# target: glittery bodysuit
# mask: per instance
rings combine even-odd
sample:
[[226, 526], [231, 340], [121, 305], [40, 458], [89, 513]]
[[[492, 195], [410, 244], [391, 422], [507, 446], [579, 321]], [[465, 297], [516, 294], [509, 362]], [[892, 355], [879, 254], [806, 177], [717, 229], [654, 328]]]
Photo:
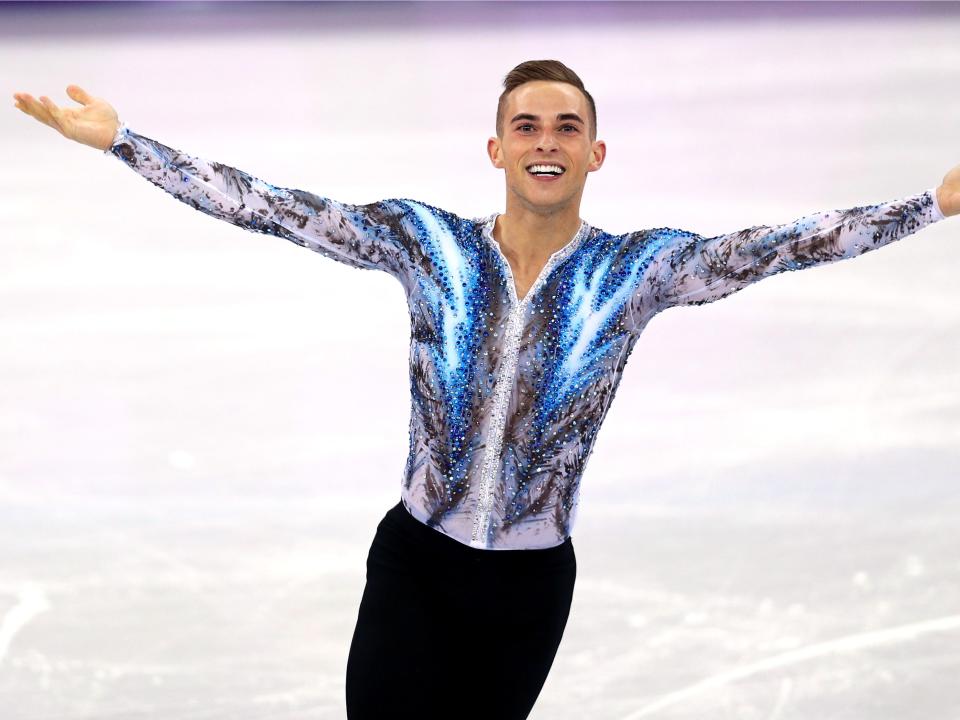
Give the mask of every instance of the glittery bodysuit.
[[496, 214], [470, 220], [413, 199], [392, 199], [352, 206], [304, 191], [274, 186], [233, 167], [187, 155], [121, 126], [108, 150], [147, 180], [199, 211], [254, 232], [278, 236], [352, 267], [383, 270], [399, 280], [405, 290], [410, 316], [410, 394], [409, 454], [402, 475], [401, 499], [412, 517], [470, 547], [497, 550], [545, 548], [562, 543], [574, 526], [583, 471], [630, 354], [642, 330], [655, 314], [676, 305], [698, 305], [721, 299], [765, 277], [857, 256], [900, 239], [943, 218], [933, 190], [880, 204], [816, 213], [782, 225], [758, 226], [710, 238], [666, 227], [613, 235], [583, 221], [572, 239], [552, 255], [522, 300], [518, 300], [510, 266], [492, 235]]

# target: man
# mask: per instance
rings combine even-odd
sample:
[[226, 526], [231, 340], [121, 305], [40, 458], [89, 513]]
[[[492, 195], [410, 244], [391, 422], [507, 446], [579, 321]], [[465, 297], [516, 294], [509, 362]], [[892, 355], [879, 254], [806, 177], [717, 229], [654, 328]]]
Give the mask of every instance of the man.
[[69, 137], [114, 155], [155, 185], [200, 211], [252, 231], [279, 236], [352, 266], [387, 271], [404, 286], [411, 318], [410, 384], [412, 401], [409, 456], [403, 474], [401, 500], [380, 522], [367, 561], [367, 579], [348, 660], [347, 705], [350, 719], [389, 717], [526, 718], [548, 674], [568, 617], [576, 571], [571, 535], [584, 468], [636, 340], [653, 315], [672, 306], [709, 303], [779, 272], [833, 262], [879, 248], [960, 210], [960, 165], [949, 172], [939, 187], [887, 203], [814, 214], [780, 226], [759, 226], [710, 238], [669, 227], [614, 236], [578, 217], [587, 175], [601, 168], [607, 149], [597, 138], [596, 104], [577, 75], [557, 60], [523, 62], [506, 75], [497, 113], [497, 133], [486, 145], [493, 166], [505, 170], [506, 212], [471, 220], [411, 199], [391, 199], [359, 206], [272, 185], [233, 167], [191, 156], [131, 131], [108, 104], [73, 85], [66, 89], [81, 109], [59, 109], [48, 98], [16, 93], [19, 108]]

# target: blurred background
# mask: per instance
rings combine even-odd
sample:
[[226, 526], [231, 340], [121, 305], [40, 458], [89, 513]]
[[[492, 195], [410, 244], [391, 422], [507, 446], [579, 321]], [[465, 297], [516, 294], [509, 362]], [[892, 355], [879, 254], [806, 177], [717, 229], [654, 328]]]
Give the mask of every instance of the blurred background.
[[[246, 232], [176, 201], [114, 158], [68, 140], [12, 107], [14, 91], [73, 106], [64, 89], [72, 82], [109, 101], [133, 130], [184, 152], [237, 167], [272, 183], [355, 203], [408, 196], [471, 218], [505, 210], [504, 179], [485, 156], [503, 76], [524, 59], [556, 58], [576, 71], [595, 98], [608, 160], [588, 180], [580, 217], [613, 233], [669, 226], [710, 235], [913, 195], [935, 187], [960, 158], [960, 6], [955, 3], [195, 3], [0, 3], [0, 74], [8, 105], [0, 120], [0, 702], [4, 720], [107, 718], [248, 719], [343, 718], [346, 663], [375, 525], [399, 497], [409, 421], [408, 318], [402, 287], [388, 275], [349, 267], [277, 238]], [[715, 304], [671, 309], [653, 320], [637, 345], [584, 476], [574, 541], [580, 566], [570, 623], [531, 720], [764, 719], [953, 720], [960, 716], [960, 499], [960, 225], [952, 217], [862, 257], [769, 278]]]

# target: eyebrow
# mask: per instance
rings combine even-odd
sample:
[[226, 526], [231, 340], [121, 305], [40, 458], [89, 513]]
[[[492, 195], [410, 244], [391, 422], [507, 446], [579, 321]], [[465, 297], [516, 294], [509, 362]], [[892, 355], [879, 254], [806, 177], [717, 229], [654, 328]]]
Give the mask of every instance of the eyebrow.
[[[587, 125], [580, 116], [575, 113], [561, 113], [556, 116], [557, 121], [572, 120], [578, 122], [584, 125]], [[527, 113], [519, 113], [510, 120], [511, 124], [519, 120], [526, 120], [539, 121], [540, 117], [539, 116]]]

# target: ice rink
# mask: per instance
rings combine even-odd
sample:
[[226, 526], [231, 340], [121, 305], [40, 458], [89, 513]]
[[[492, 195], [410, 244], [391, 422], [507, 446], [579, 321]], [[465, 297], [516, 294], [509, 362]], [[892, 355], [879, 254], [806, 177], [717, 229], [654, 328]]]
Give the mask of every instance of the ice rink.
[[[132, 130], [188, 153], [237, 167], [272, 183], [355, 203], [409, 196], [472, 218], [504, 210], [503, 174], [485, 156], [503, 76], [524, 59], [557, 58], [576, 70], [594, 97], [608, 160], [588, 179], [580, 217], [612, 233], [665, 226], [712, 234], [903, 197], [935, 187], [960, 158], [960, 6], [956, 3], [695, 3], [81, 4], [0, 5], [0, 65], [7, 107], [0, 120], [0, 565], [0, 720], [343, 720], [346, 657], [363, 588], [365, 557], [379, 519], [399, 498], [409, 422], [408, 317], [402, 287], [386, 274], [352, 268], [280, 239], [243, 231], [179, 203], [111, 156], [69, 141], [12, 107], [15, 91], [74, 107], [64, 88], [72, 82], [109, 101]], [[955, 216], [861, 257], [765, 279], [718, 303], [669, 310], [653, 320], [636, 346], [584, 476], [574, 540], [579, 572], [567, 633], [530, 720], [958, 720], [960, 709], [960, 222]]]

